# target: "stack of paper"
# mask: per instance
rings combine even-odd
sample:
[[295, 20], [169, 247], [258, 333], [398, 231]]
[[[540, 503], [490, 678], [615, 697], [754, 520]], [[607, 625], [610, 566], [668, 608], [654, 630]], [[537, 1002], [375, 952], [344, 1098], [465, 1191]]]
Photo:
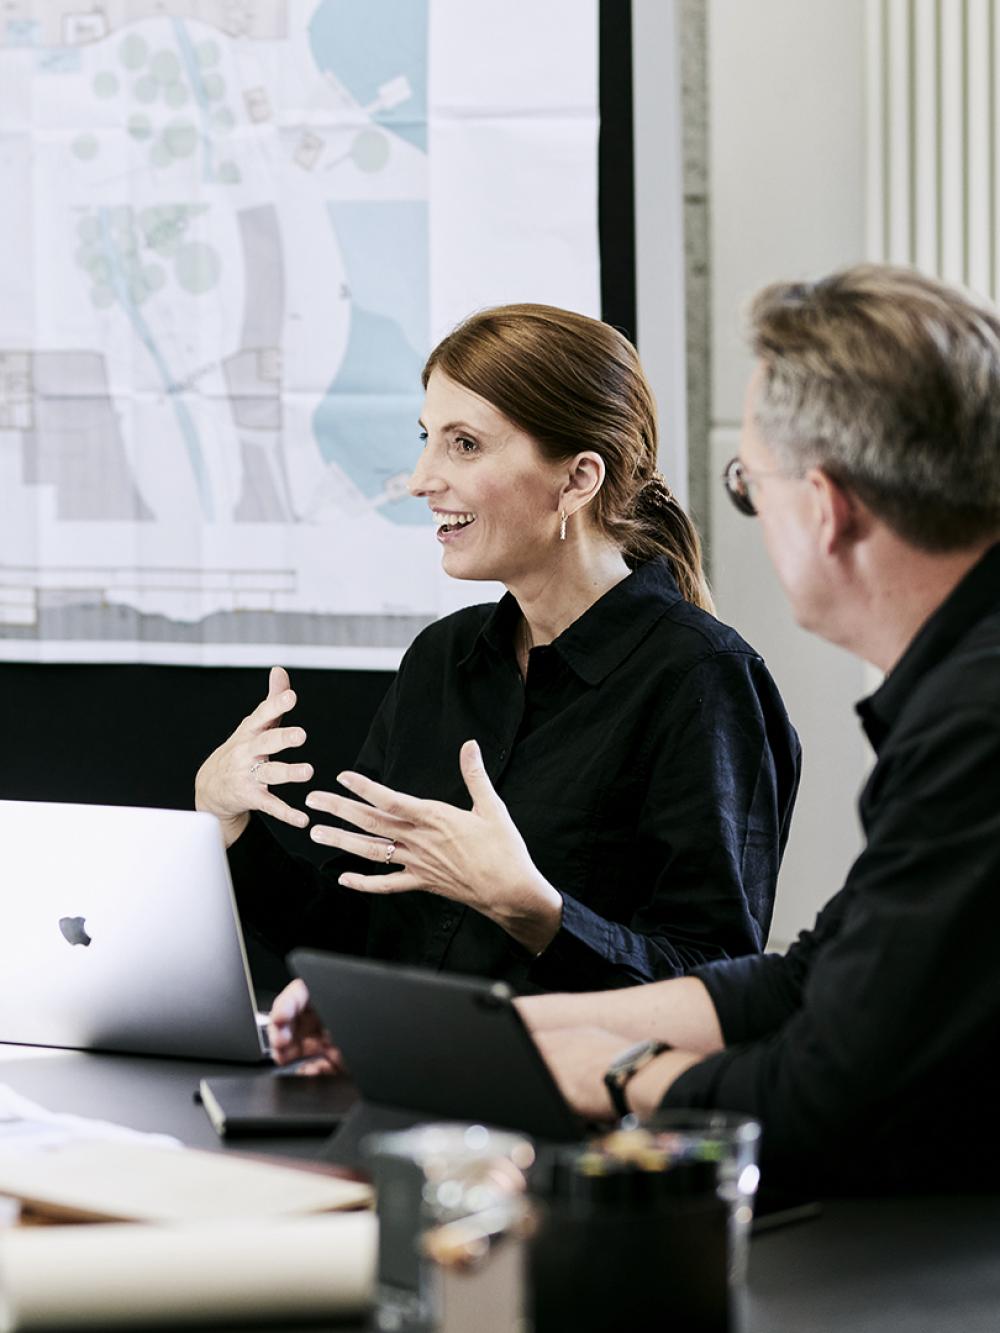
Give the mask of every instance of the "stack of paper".
[[0, 1333], [52, 1327], [111, 1329], [117, 1325], [276, 1319], [361, 1315], [371, 1301], [376, 1247], [376, 1218], [368, 1212], [259, 1222], [200, 1223], [180, 1226], [118, 1225], [30, 1227], [0, 1234]]
[[376, 1251], [376, 1218], [364, 1208], [371, 1203], [371, 1187], [331, 1173], [234, 1155], [189, 1150], [162, 1136], [142, 1135], [115, 1125], [51, 1113], [0, 1087], [0, 1192], [43, 1218], [97, 1222], [101, 1225], [54, 1225], [0, 1229], [0, 1333], [52, 1326], [109, 1329], [121, 1324], [358, 1315], [370, 1304]]
[[177, 1222], [230, 1218], [261, 1219], [367, 1206], [371, 1201], [371, 1187], [332, 1174], [265, 1162], [237, 1155], [149, 1145], [143, 1142], [83, 1141], [20, 1157], [0, 1156], [0, 1194], [18, 1198], [28, 1207], [47, 1216], [78, 1220]]

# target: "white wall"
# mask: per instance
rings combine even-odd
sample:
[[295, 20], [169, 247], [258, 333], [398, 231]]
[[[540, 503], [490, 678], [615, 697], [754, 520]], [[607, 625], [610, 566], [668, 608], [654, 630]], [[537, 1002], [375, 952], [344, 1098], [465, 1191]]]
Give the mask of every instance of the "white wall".
[[658, 406], [660, 468], [683, 505], [688, 504], [685, 299], [684, 195], [680, 82], [676, 0], [632, 0], [633, 56], [634, 145], [637, 315], [636, 341]]
[[[712, 392], [710, 466], [714, 480], [737, 449], [742, 393], [751, 362], [741, 340], [741, 310], [751, 293], [770, 280], [816, 275], [865, 257], [865, 0], [708, 0], [708, 78]], [[752, 521], [739, 515], [726, 501], [720, 487], [713, 494], [710, 527], [715, 592], [721, 617], [736, 626], [768, 660], [805, 750], [802, 786], [780, 884], [771, 945], [787, 944], [840, 883], [860, 844], [854, 803], [868, 764], [868, 753], [851, 704], [871, 687], [870, 677], [856, 660], [800, 631], [792, 622]]]

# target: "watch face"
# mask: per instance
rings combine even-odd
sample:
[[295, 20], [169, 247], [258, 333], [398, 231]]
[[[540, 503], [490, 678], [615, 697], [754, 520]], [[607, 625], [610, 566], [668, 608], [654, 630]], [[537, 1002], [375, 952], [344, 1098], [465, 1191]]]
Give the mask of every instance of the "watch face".
[[628, 1048], [614, 1059], [608, 1069], [608, 1073], [620, 1076], [631, 1074], [647, 1060], [664, 1048], [662, 1043], [652, 1040], [644, 1040]]

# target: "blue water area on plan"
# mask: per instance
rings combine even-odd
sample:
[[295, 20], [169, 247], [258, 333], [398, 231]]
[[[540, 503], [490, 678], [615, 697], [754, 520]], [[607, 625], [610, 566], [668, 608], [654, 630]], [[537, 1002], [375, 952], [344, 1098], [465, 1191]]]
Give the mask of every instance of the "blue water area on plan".
[[8, 19], [5, 26], [5, 46], [34, 46], [40, 44], [41, 26], [37, 21], [21, 19]]
[[412, 95], [390, 110], [374, 112], [372, 119], [427, 152], [427, 64], [428, 0], [322, 0], [309, 26], [310, 47], [318, 69], [333, 74], [363, 109], [377, 100], [380, 87], [400, 76], [406, 76]]
[[429, 297], [429, 210], [425, 200], [377, 202], [371, 201], [329, 202], [328, 210], [344, 263], [352, 302], [369, 311], [382, 314], [396, 321], [418, 356], [424, 359], [428, 351]]
[[[423, 358], [416, 353], [395, 321], [354, 305], [352, 309], [348, 347], [339, 372], [313, 416], [313, 431], [324, 461], [335, 461], [365, 496], [373, 498], [382, 494], [387, 479], [411, 472], [421, 449], [418, 424], [422, 403], [420, 380]], [[380, 512], [393, 523], [426, 524], [432, 520], [426, 502], [409, 497], [384, 503]]]
[[[343, 260], [346, 283], [350, 293], [350, 324], [346, 354], [313, 419], [313, 431], [324, 462], [336, 461], [366, 497], [382, 496], [386, 480], [412, 471], [420, 448], [417, 423], [422, 405], [421, 371], [428, 351], [429, 297], [428, 212], [426, 201], [377, 201], [330, 202], [328, 210]], [[430, 514], [425, 502], [408, 498], [388, 500], [379, 509], [388, 520], [406, 524], [430, 523]]]

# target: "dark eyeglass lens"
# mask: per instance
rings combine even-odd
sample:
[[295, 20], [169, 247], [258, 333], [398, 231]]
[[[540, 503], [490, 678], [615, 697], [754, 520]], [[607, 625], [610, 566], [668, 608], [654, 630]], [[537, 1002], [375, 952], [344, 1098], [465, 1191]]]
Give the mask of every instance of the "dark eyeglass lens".
[[745, 476], [738, 460], [734, 459], [727, 468], [724, 477], [727, 494], [738, 511], [746, 516], [755, 517], [757, 512], [749, 492]]

